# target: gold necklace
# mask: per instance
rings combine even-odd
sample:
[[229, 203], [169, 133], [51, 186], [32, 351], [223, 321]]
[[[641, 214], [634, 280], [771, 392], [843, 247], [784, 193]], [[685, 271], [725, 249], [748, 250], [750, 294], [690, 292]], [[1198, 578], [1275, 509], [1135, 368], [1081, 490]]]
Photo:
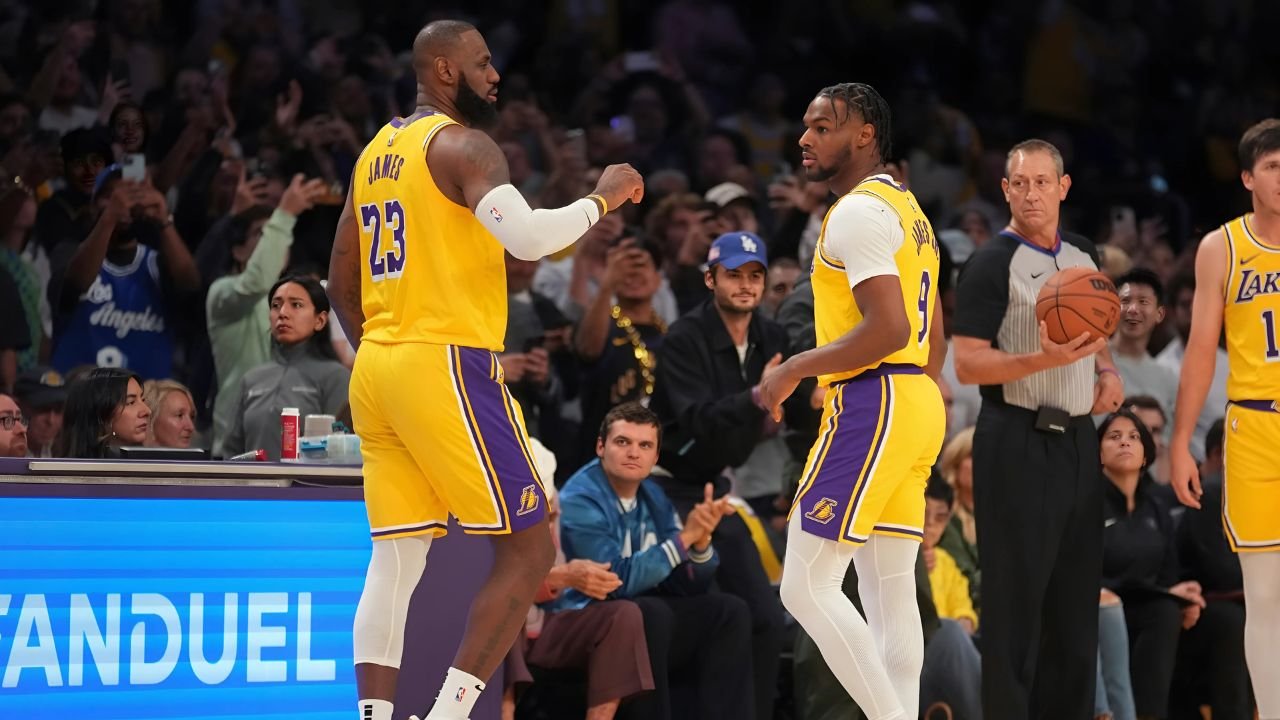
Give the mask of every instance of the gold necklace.
[[[611, 309], [611, 316], [614, 320], [617, 327], [624, 332], [633, 348], [633, 354], [639, 365], [643, 383], [642, 390], [645, 400], [654, 393], [656, 358], [653, 352], [649, 350], [641, 335], [630, 318], [624, 315], [620, 305], [613, 305]], [[660, 334], [665, 334], [667, 330], [666, 325], [655, 311], [652, 317], [652, 323], [658, 330]]]

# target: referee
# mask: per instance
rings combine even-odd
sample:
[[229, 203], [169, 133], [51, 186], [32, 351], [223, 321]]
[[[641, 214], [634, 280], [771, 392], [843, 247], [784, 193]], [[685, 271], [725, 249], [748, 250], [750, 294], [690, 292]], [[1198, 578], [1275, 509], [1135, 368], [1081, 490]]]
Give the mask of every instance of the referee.
[[1122, 381], [1112, 365], [1105, 338], [1083, 335], [1065, 344], [1052, 343], [1034, 313], [1040, 286], [1057, 271], [1073, 267], [1098, 268], [1097, 250], [1085, 237], [1059, 231], [1059, 209], [1071, 186], [1059, 151], [1051, 143], [1032, 139], [1018, 144], [1009, 152], [1002, 187], [1011, 212], [1011, 224], [970, 258], [959, 279], [953, 337], [957, 378], [963, 383], [981, 385], [982, 402], [973, 443], [974, 498], [983, 583], [982, 703], [988, 720], [1086, 720], [1093, 717], [1102, 540], [1102, 487], [1098, 442], [1090, 414], [1117, 410], [1123, 399]]

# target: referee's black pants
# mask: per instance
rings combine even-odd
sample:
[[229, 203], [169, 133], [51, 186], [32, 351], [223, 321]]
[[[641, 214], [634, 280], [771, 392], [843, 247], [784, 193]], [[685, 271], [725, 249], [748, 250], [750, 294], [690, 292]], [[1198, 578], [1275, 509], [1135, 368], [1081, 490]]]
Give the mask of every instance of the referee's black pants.
[[1090, 720], [1093, 716], [1102, 543], [1102, 480], [1096, 428], [1088, 416], [1073, 418], [1063, 435], [1035, 430], [1036, 412], [984, 401], [977, 423], [973, 451], [973, 483], [979, 554], [983, 576], [982, 629], [982, 702], [987, 720]]

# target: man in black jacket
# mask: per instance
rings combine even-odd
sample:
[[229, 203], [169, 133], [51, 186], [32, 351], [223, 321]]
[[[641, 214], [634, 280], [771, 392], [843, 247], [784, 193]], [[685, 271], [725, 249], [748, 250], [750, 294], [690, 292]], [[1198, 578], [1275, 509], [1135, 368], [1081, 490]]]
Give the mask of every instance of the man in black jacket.
[[[758, 383], [790, 353], [786, 331], [756, 311], [763, 297], [768, 258], [764, 242], [753, 233], [737, 232], [719, 236], [709, 251], [705, 281], [714, 296], [673, 323], [660, 350], [652, 408], [664, 422], [664, 442], [659, 464], [672, 475], [663, 487], [682, 515], [701, 499], [705, 483], [714, 483], [716, 498], [731, 491], [731, 469], [744, 465], [758, 445], [780, 431], [759, 400]], [[723, 590], [745, 599], [752, 613], [756, 719], [767, 720], [772, 717], [779, 653], [782, 647], [783, 616], [780, 602], [762, 566], [759, 554], [744, 521], [737, 514], [724, 518], [713, 537], [721, 562], [716, 578]]]

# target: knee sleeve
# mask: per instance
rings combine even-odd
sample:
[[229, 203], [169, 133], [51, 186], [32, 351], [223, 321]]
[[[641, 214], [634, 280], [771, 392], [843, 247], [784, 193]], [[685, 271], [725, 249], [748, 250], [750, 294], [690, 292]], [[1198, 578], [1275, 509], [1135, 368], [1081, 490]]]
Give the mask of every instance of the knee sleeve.
[[399, 669], [402, 657], [407, 610], [414, 590], [421, 579], [432, 538], [427, 535], [375, 541], [363, 591], [356, 612], [353, 631], [354, 659], [355, 664], [369, 663]]

